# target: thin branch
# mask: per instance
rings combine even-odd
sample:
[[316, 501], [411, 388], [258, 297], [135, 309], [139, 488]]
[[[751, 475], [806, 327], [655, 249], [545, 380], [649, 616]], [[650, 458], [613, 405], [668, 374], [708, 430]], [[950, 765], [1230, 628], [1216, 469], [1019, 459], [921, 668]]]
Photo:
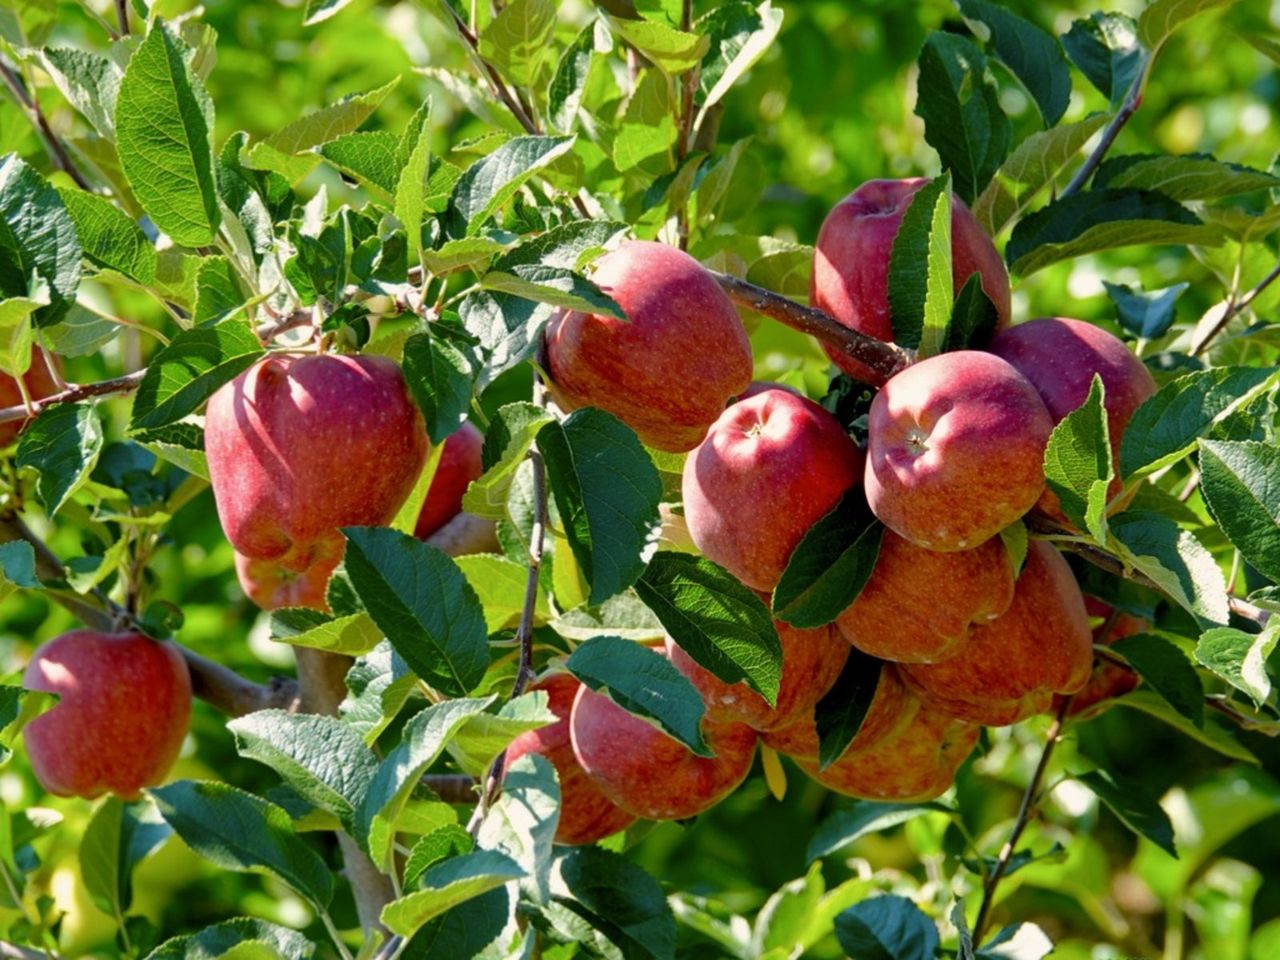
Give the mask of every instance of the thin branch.
[[116, 0], [115, 4], [119, 23], [120, 36], [128, 36], [130, 32], [128, 5], [129, 0]]
[[67, 390], [42, 398], [33, 399], [30, 409], [24, 403], [0, 409], [0, 424], [28, 419], [50, 406], [65, 403], [72, 403], [95, 397], [125, 395], [135, 391], [145, 375], [146, 370], [142, 369], [118, 378], [82, 385], [70, 386]]
[[997, 887], [1006, 873], [1015, 851], [1017, 844], [1030, 820], [1046, 772], [1055, 747], [1058, 741], [1073, 698], [1065, 696], [1046, 735], [1046, 741], [1038, 763], [1026, 788], [1012, 830], [984, 884], [983, 897], [973, 928], [973, 944], [980, 945], [987, 926]]
[[[690, 151], [694, 118], [694, 97], [699, 81], [700, 67], [696, 64], [677, 79], [679, 90], [676, 98], [678, 131], [677, 148], [677, 169], [684, 163]], [[686, 195], [677, 210], [678, 246], [683, 250], [687, 250], [690, 230], [688, 211], [688, 199]], [[682, 8], [681, 29], [687, 33], [691, 32], [693, 23], [693, 0], [683, 0]]]
[[1145, 59], [1122, 105], [1105, 129], [1097, 146], [1061, 193], [1059, 199], [1066, 198], [1080, 191], [1099, 166], [1122, 130], [1139, 108], [1141, 104], [1149, 70], [1154, 59], [1150, 54], [1144, 54]]
[[803, 305], [737, 277], [712, 271], [712, 275], [733, 302], [816, 338], [858, 361], [876, 373], [880, 383], [910, 365], [914, 359], [910, 351], [846, 327], [821, 310]]
[[478, 781], [475, 777], [465, 774], [430, 774], [423, 777], [421, 783], [436, 793], [443, 802], [451, 804], [470, 804], [476, 802]]
[[1223, 330], [1229, 322], [1245, 310], [1280, 277], [1280, 262], [1245, 295], [1227, 307], [1211, 329], [1191, 351], [1192, 357], [1201, 354]]
[[297, 310], [261, 325], [255, 331], [258, 338], [262, 343], [266, 344], [286, 332], [315, 323], [315, 317], [310, 310]]
[[50, 126], [34, 95], [27, 91], [16, 71], [4, 60], [0, 58], [0, 76], [46, 144], [47, 149], [56, 166], [68, 174], [81, 189], [91, 191], [92, 187], [82, 174], [70, 156], [65, 146]]

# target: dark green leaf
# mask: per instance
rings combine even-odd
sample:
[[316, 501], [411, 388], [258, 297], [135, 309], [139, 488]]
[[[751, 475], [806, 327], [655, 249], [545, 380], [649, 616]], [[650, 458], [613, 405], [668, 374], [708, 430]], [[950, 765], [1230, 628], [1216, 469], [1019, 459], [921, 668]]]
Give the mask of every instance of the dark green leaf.
[[1074, 21], [1070, 29], [1062, 38], [1062, 43], [1068, 55], [1093, 86], [1107, 98], [1113, 111], [1120, 106], [1142, 70], [1144, 62], [1144, 51], [1137, 37], [1137, 25], [1131, 17], [1120, 13], [1109, 13], [1098, 11], [1086, 18]]
[[1075, 777], [1095, 794], [1127, 827], [1150, 840], [1173, 857], [1178, 856], [1174, 843], [1173, 828], [1168, 816], [1154, 797], [1148, 795], [1143, 785], [1127, 780], [1121, 783], [1110, 773], [1100, 770], [1095, 770]]
[[626, 225], [614, 221], [592, 220], [577, 220], [551, 229], [535, 237], [527, 239], [509, 250], [491, 264], [493, 271], [510, 271], [514, 266], [538, 264], [570, 270], [579, 270], [597, 254], [603, 251], [612, 240], [629, 229]]
[[969, 277], [955, 300], [944, 350], [979, 349], [985, 346], [997, 330], [999, 318], [997, 309], [982, 287], [981, 274], [975, 271]]
[[1196, 651], [1196, 661], [1249, 696], [1258, 708], [1269, 699], [1272, 687], [1271, 679], [1267, 671], [1267, 661], [1274, 649], [1280, 636], [1275, 630], [1267, 629], [1257, 635], [1228, 627], [1212, 628], [1201, 635]]
[[115, 62], [97, 54], [69, 47], [45, 47], [40, 54], [40, 61], [61, 93], [90, 123], [100, 136], [108, 140], [114, 140], [114, 118], [118, 93], [123, 71]]
[[1206, 502], [1223, 531], [1250, 564], [1273, 582], [1280, 581], [1280, 451], [1272, 443], [1202, 440], [1200, 445], [1201, 489]]
[[[215, 960], [233, 953], [241, 960], [262, 960], [266, 957], [278, 957], [284, 960], [307, 960], [314, 954], [315, 946], [298, 932], [257, 919], [237, 918], [208, 927], [194, 935], [176, 937], [167, 941], [147, 956], [146, 960]], [[250, 948], [241, 953], [241, 946]]]
[[996, 4], [980, 0], [957, 0], [960, 11], [975, 33], [1022, 84], [1036, 103], [1046, 128], [1054, 126], [1066, 111], [1071, 90], [1071, 78], [1062, 47], [1054, 37], [1035, 24]]
[[413, 847], [405, 862], [402, 884], [407, 889], [413, 889], [423, 873], [436, 863], [460, 854], [470, 853], [474, 846], [474, 841], [468, 832], [458, 824], [450, 824], [439, 828], [421, 839]]
[[85, 886], [97, 906], [110, 917], [123, 917], [131, 905], [133, 868], [143, 859], [162, 844], [171, 835], [171, 829], [150, 802], [125, 804], [113, 795], [98, 807], [86, 828], [79, 848], [79, 863]]
[[1229, 616], [1226, 590], [1222, 572], [1209, 552], [1189, 531], [1180, 528], [1176, 522], [1165, 515], [1144, 511], [1131, 510], [1112, 519], [1109, 529], [1121, 547], [1121, 556], [1159, 584], [1168, 595], [1205, 625], [1226, 625]]
[[74, 302], [81, 275], [82, 250], [73, 220], [58, 192], [33, 168], [14, 153], [0, 159], [0, 299], [35, 296], [34, 282], [49, 301], [34, 312], [36, 326], [47, 326], [60, 320]]
[[227, 257], [202, 257], [196, 277], [196, 302], [192, 317], [197, 326], [215, 326], [228, 319], [245, 305], [247, 299], [241, 290], [234, 267]]
[[924, 357], [939, 352], [945, 342], [953, 304], [952, 258], [951, 253], [950, 177], [945, 174], [922, 187], [912, 196], [892, 245], [888, 276], [888, 292], [895, 342], [912, 349], [919, 347]]
[[216, 390], [252, 365], [264, 353], [261, 343], [245, 321], [234, 319], [214, 327], [190, 329], [179, 332], [168, 345], [153, 357], [135, 397], [130, 427], [134, 430], [162, 427], [180, 420], [200, 407]]
[[30, 467], [39, 471], [37, 494], [47, 513], [52, 516], [86, 480], [96, 464], [103, 445], [103, 428], [95, 406], [92, 402], [58, 404], [43, 411], [21, 435], [18, 446], [16, 462], [19, 467]]
[[584, 916], [621, 956], [662, 960], [674, 960], [676, 948], [676, 925], [664, 891], [655, 879], [638, 866], [619, 855], [594, 846], [573, 848], [556, 862], [554, 887], [557, 901]]
[[463, 500], [463, 507], [468, 512], [493, 519], [501, 519], [505, 514], [505, 507], [517, 467], [523, 462], [530, 448], [541, 430], [555, 419], [545, 410], [527, 402], [516, 402], [502, 406], [494, 416], [487, 431], [482, 452], [483, 475], [471, 484]]
[[20, 539], [0, 544], [0, 584], [20, 588], [39, 588], [40, 584], [36, 574], [35, 557], [32, 545]]
[[542, 264], [516, 264], [505, 268], [494, 267], [482, 277], [482, 286], [487, 289], [498, 291], [542, 303], [626, 320], [625, 314], [620, 306], [593, 282], [570, 269]]
[[1176, 320], [1175, 307], [1178, 298], [1190, 287], [1189, 283], [1180, 283], [1163, 289], [1151, 291], [1135, 290], [1127, 286], [1103, 281], [1103, 285], [1116, 307], [1118, 319], [1124, 328], [1141, 339], [1155, 339], [1165, 334]]
[[465, 330], [479, 340], [489, 359], [477, 382], [477, 389], [481, 390], [502, 373], [535, 356], [540, 345], [543, 331], [555, 310], [552, 306], [504, 293], [480, 290], [469, 294], [458, 307]]
[[911, 901], [899, 895], [883, 895], [864, 900], [841, 912], [835, 919], [835, 933], [842, 949], [857, 960], [935, 960], [940, 943], [934, 923]]
[[1203, 727], [1198, 727], [1171, 707], [1165, 700], [1153, 691], [1139, 689], [1124, 696], [1116, 701], [1118, 705], [1135, 709], [1147, 714], [1167, 724], [1181, 733], [1226, 757], [1256, 766], [1260, 764], [1258, 758], [1240, 742], [1237, 728], [1224, 718], [1213, 712], [1206, 713]]
[[1051, 434], [1044, 456], [1046, 480], [1051, 490], [1057, 495], [1062, 511], [1071, 522], [1101, 543], [1106, 543], [1106, 511], [1108, 487], [1114, 476], [1107, 419], [1104, 407], [1104, 386], [1100, 375], [1095, 374], [1085, 403], [1058, 422]]
[[709, 47], [700, 67], [699, 82], [702, 97], [697, 124], [701, 123], [708, 109], [718, 103], [739, 79], [765, 54], [776, 38], [784, 19], [783, 10], [773, 8], [768, 0], [755, 7], [742, 0], [719, 4], [697, 21], [697, 32], [709, 38]]
[[808, 845], [805, 859], [810, 863], [834, 852], [868, 834], [881, 832], [930, 812], [937, 812], [955, 816], [954, 810], [939, 803], [882, 803], [867, 801], [858, 801], [852, 805], [838, 809], [819, 825]]
[[150, 285], [156, 277], [157, 255], [154, 247], [136, 223], [107, 198], [79, 190], [68, 188], [58, 191], [73, 221], [86, 259], [101, 267], [112, 269], [144, 286]]
[[608, 52], [612, 47], [611, 37], [601, 21], [596, 20], [587, 24], [561, 56], [547, 92], [547, 115], [552, 127], [561, 133], [571, 133], [574, 128], [595, 52]]
[[475, 236], [498, 209], [512, 197], [523, 183], [571, 149], [575, 138], [526, 136], [512, 139], [468, 168], [453, 188], [450, 205], [453, 220], [451, 231], [454, 236]]
[[1135, 188], [1156, 191], [1179, 201], [1207, 201], [1280, 187], [1280, 177], [1237, 164], [1222, 162], [1208, 156], [1186, 156], [1136, 155], [1112, 158], [1102, 165], [1094, 176], [1093, 187]]
[[819, 768], [824, 769], [839, 760], [857, 735], [869, 711], [881, 678], [883, 662], [851, 646], [848, 658], [835, 683], [816, 705], [814, 715], [819, 742]]
[[547, 757], [532, 752], [518, 759], [504, 773], [503, 793], [480, 825], [477, 836], [477, 846], [505, 854], [520, 866], [526, 874], [519, 883], [525, 898], [542, 905], [550, 898], [550, 878], [556, 831], [558, 827], [562, 797], [556, 769]]
[[1139, 17], [1137, 26], [1139, 38], [1146, 47], [1154, 51], [1159, 49], [1171, 34], [1195, 16], [1214, 8], [1228, 5], [1235, 0], [1152, 0]]
[[1198, 726], [1202, 726], [1204, 719], [1204, 686], [1190, 660], [1176, 644], [1157, 635], [1144, 633], [1121, 638], [1113, 644], [1113, 649], [1127, 660], [1130, 666], [1139, 674], [1149, 687], [1157, 692], [1180, 713]]
[[401, 656], [385, 640], [367, 654], [358, 658], [347, 673], [346, 682], [349, 693], [340, 706], [339, 711], [343, 721], [357, 731], [366, 743], [373, 743], [414, 694], [417, 688], [417, 680]]
[[411, 392], [424, 417], [428, 434], [434, 443], [440, 443], [461, 426], [469, 410], [472, 394], [472, 366], [466, 355], [450, 342], [427, 334], [417, 334], [409, 338], [404, 344], [403, 371]]

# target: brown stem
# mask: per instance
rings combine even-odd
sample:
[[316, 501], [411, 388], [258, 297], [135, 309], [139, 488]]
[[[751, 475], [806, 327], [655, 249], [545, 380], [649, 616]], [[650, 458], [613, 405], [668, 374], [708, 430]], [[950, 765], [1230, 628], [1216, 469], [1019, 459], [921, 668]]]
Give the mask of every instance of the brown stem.
[[120, 36], [128, 36], [130, 32], [128, 5], [129, 0], [116, 0], [115, 4], [119, 23]]
[[980, 945], [986, 929], [997, 888], [1008, 868], [1018, 842], [1030, 821], [1033, 809], [1052, 755], [1059, 738], [1073, 697], [1065, 697], [1046, 735], [1046, 742], [1035, 770], [1023, 794], [1019, 810], [1012, 830], [984, 884], [983, 897], [973, 929], [973, 942], [975, 946]]
[[421, 782], [438, 795], [441, 800], [450, 804], [470, 804], [476, 801], [478, 781], [475, 777], [465, 774], [431, 774], [423, 777]]
[[1228, 306], [1212, 328], [1199, 343], [1194, 346], [1191, 352], [1193, 356], [1201, 354], [1223, 330], [1229, 322], [1245, 310], [1272, 284], [1280, 277], [1280, 262], [1246, 294], [1238, 300]]
[[1128, 93], [1121, 107], [1106, 127], [1098, 144], [1084, 163], [1061, 193], [1059, 199], [1065, 198], [1079, 192], [1101, 163], [1121, 131], [1140, 107], [1149, 70], [1154, 58], [1151, 54], [1145, 54], [1145, 60]]
[[25, 404], [21, 404], [5, 408], [0, 408], [0, 424], [8, 422], [25, 420], [46, 408], [57, 404], [70, 403], [101, 396], [125, 395], [135, 391], [146, 374], [146, 370], [142, 369], [115, 379], [81, 385], [71, 386], [66, 390], [46, 397], [33, 400], [29, 410]]
[[92, 187], [79, 170], [59, 137], [54, 133], [34, 96], [27, 91], [16, 71], [4, 60], [0, 58], [0, 76], [44, 141], [47, 149], [56, 166], [68, 174], [82, 190], [91, 191]]
[[267, 344], [275, 338], [288, 331], [312, 324], [316, 318], [310, 310], [297, 310], [270, 322], [260, 325], [256, 330], [256, 335], [262, 343]]
[[823, 311], [801, 304], [735, 276], [712, 271], [712, 275], [733, 302], [816, 338], [846, 354], [872, 370], [879, 384], [910, 365], [914, 359], [911, 352], [844, 326]]

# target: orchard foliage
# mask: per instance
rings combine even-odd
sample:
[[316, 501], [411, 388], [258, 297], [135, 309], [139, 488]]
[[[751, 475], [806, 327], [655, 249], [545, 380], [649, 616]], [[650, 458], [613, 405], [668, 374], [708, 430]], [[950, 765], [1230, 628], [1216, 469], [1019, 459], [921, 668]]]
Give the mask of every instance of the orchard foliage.
[[[0, 16], [0, 622], [12, 668], [0, 688], [6, 773], [0, 783], [0, 937], [21, 955], [447, 957], [1040, 958], [1149, 955], [1257, 960], [1280, 955], [1279, 847], [1257, 824], [1280, 810], [1280, 707], [1273, 685], [1280, 584], [1280, 458], [1277, 441], [1280, 173], [1271, 166], [1280, 24], [1232, 0], [1154, 0], [1113, 11], [967, 0], [917, 5], [664, 0], [185, 3], [181, 0], [7, 0]], [[1017, 325], [1046, 314], [1079, 318], [1108, 333], [1147, 387], [1125, 400], [1102, 373], [1051, 418], [1018, 463], [1035, 477], [983, 534], [987, 581], [955, 627], [928, 615], [959, 600], [957, 562], [927, 550], [859, 485], [894, 392], [965, 355], [1018, 381]], [[840, 639], [852, 621], [887, 643], [911, 629], [956, 645], [1015, 596], [1005, 577], [1028, 571], [1088, 596], [1094, 674], [1038, 688], [1001, 729], [925, 714], [875, 759], [922, 772], [921, 743], [955, 761], [938, 781], [889, 801], [837, 799], [814, 780], [860, 794], [836, 765], [876, 733], [898, 670]], [[431, 438], [389, 482], [386, 451], [350, 455], [376, 426], [343, 410], [345, 446], [309, 434], [300, 474], [271, 486], [291, 532], [324, 515], [305, 556], [247, 544], [228, 521], [218, 463], [246, 461], [204, 422], [250, 406], [237, 384], [315, 352], [390, 359], [402, 370], [408, 422]], [[33, 778], [62, 703], [19, 671], [39, 645], [80, 625], [180, 654], [198, 701], [181, 757], [167, 778], [145, 772], [102, 800], [51, 798]], [[726, 530], [693, 523], [687, 452], [746, 383], [737, 319], [749, 334], [755, 374], [793, 390], [775, 404], [832, 423], [843, 472], [813, 505], [833, 460], [816, 445], [810, 473], [741, 494]], [[883, 244], [885, 327], [869, 339], [805, 307], [825, 211], [871, 176], [926, 176]], [[704, 401], [667, 443], [678, 403], [629, 380], [653, 345], [620, 351], [619, 366], [580, 381], [587, 360], [559, 351], [583, 315], [638, 343], [653, 306], [599, 261], [630, 239], [687, 250], [699, 288], [658, 386]], [[152, 702], [140, 688], [74, 751], [89, 758], [163, 735], [168, 760], [185, 699], [149, 732], [124, 722]], [[705, 558], [745, 514], [768, 531], [769, 576]], [[806, 630], [838, 645], [841, 663], [813, 663], [817, 687], [788, 686], [783, 656]], [[1038, 656], [1039, 607], [1018, 610], [1027, 651], [1000, 647], [967, 677], [1011, 675]], [[580, 791], [680, 781], [714, 785], [625, 811]], [[982, 472], [982, 447], [948, 510], [991, 506], [1011, 471]], [[650, 745], [660, 761], [615, 777], [592, 774], [598, 754]], [[359, 523], [328, 507], [363, 495], [371, 477], [403, 488]], [[1003, 259], [960, 265], [963, 237], [991, 238]], [[713, 300], [729, 333], [695, 340]], [[709, 715], [740, 698], [754, 726]], [[937, 583], [895, 592], [890, 567]], [[766, 729], [788, 703], [805, 728]], [[714, 353], [722, 372], [698, 382], [690, 371]], [[569, 722], [563, 671], [581, 683]]]

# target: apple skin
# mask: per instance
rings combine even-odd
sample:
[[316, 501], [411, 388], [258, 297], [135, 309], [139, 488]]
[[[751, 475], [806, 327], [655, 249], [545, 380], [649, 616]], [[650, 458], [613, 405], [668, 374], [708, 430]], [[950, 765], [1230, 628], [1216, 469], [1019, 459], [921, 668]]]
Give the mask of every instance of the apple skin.
[[1045, 491], [1044, 453], [1053, 424], [1035, 388], [1012, 365], [988, 353], [956, 350], [923, 360], [891, 378], [873, 401], [869, 415], [865, 485], [870, 508], [885, 525], [920, 548], [944, 552], [975, 548], [1029, 511]]
[[[1124, 430], [1136, 409], [1158, 389], [1149, 370], [1119, 339], [1103, 329], [1083, 321], [1056, 317], [1035, 319], [1003, 331], [993, 339], [988, 349], [1017, 368], [1039, 392], [1055, 425], [1086, 401], [1095, 373], [1101, 377], [1111, 446], [1116, 463]], [[1052, 490], [1045, 489], [1036, 508], [1061, 523], [1068, 523]], [[1118, 472], [1107, 491], [1110, 499], [1122, 493], [1124, 484]]]
[[[1141, 680], [1133, 670], [1119, 663], [1097, 658], [1085, 687], [1075, 694], [1066, 714], [1073, 717], [1094, 716], [1105, 711], [1115, 699], [1137, 688]], [[1088, 614], [1103, 621], [1093, 631], [1093, 644], [1109, 645], [1125, 637], [1145, 632], [1149, 626], [1146, 620], [1119, 612], [1108, 630], [1108, 622], [1114, 609], [1108, 604], [1093, 597], [1085, 596], [1085, 603]], [[1063, 699], [1062, 695], [1054, 695], [1053, 709], [1058, 709]]]
[[318, 540], [311, 555], [312, 562], [302, 570], [291, 570], [277, 560], [249, 558], [236, 551], [235, 556], [235, 571], [246, 596], [260, 608], [267, 611], [284, 608], [307, 608], [328, 613], [327, 587], [332, 574], [342, 560], [345, 552], [345, 540], [339, 533]]
[[589, 405], [608, 411], [632, 428], [646, 445], [668, 452], [685, 452], [696, 446], [729, 399], [747, 388], [752, 376], [752, 355], [747, 336], [734, 305], [701, 263], [677, 248], [650, 241], [629, 241], [598, 259], [592, 278], [626, 312], [627, 322], [596, 314], [562, 311], [550, 323], [545, 337], [551, 396], [566, 412]]
[[308, 356], [275, 355], [264, 358], [214, 394], [207, 407], [205, 439], [211, 482], [223, 530], [236, 550], [248, 558], [278, 560], [286, 569], [300, 571], [313, 564], [322, 539], [345, 526], [380, 526], [389, 522], [410, 492], [426, 459], [429, 444], [420, 412], [411, 399], [398, 365], [384, 357], [326, 355]]
[[1032, 541], [1008, 611], [987, 625], [974, 627], [957, 654], [941, 663], [903, 665], [903, 678], [916, 692], [956, 716], [990, 726], [1005, 726], [1049, 709], [1054, 693], [1070, 694], [1078, 691], [1087, 683], [1092, 665], [1092, 634], [1082, 595], [1064, 558], [1045, 541]]
[[610, 801], [586, 773], [574, 755], [570, 732], [570, 714], [581, 683], [569, 673], [555, 673], [530, 685], [529, 691], [543, 690], [548, 694], [550, 710], [559, 718], [554, 724], [521, 734], [506, 750], [507, 767], [526, 754], [537, 753], [546, 757], [555, 767], [559, 778], [562, 801], [555, 842], [568, 845], [590, 844], [628, 828], [637, 819]]
[[920, 549], [886, 528], [874, 571], [858, 597], [835, 621], [842, 638], [865, 653], [895, 662], [931, 663], [947, 659], [967, 639], [971, 626], [988, 622], [1006, 611], [1013, 600], [1015, 579], [1003, 541], [993, 537], [975, 549], [943, 553]]
[[794, 548], [812, 525], [835, 506], [845, 492], [857, 483], [863, 469], [863, 455], [835, 418], [818, 404], [784, 390], [769, 390], [729, 406], [712, 426], [703, 441], [686, 459], [682, 479], [683, 506], [690, 535], [700, 551], [754, 590], [770, 592], [779, 580]]
[[109, 791], [125, 799], [135, 799], [143, 788], [161, 783], [176, 759], [188, 730], [192, 697], [190, 677], [184, 660], [172, 645], [157, 642], [137, 633], [109, 634], [79, 629], [61, 635], [37, 648], [24, 673], [25, 688], [58, 694], [61, 701], [25, 726], [24, 739], [34, 773], [43, 787], [52, 794], [93, 799]]
[[781, 643], [783, 656], [780, 683], [775, 707], [771, 708], [763, 697], [744, 682], [726, 683], [695, 662], [668, 636], [665, 649], [673, 664], [693, 683], [706, 705], [706, 719], [715, 722], [741, 722], [758, 731], [774, 730], [788, 725], [807, 712], [811, 717], [813, 708], [839, 677], [849, 653], [847, 646], [830, 625], [815, 629], [800, 629], [780, 621], [775, 621]]
[[[826, 217], [817, 238], [809, 304], [828, 313], [843, 326], [892, 343], [893, 332], [888, 299], [889, 263], [894, 240], [912, 196], [929, 181], [924, 179], [870, 180], [839, 202]], [[996, 306], [999, 328], [1007, 327], [1012, 309], [1009, 278], [1002, 260], [989, 236], [961, 200], [952, 196], [952, 245], [954, 288], [957, 295], [974, 272], [980, 273], [983, 290]], [[823, 345], [835, 365], [859, 381], [875, 384], [883, 383], [883, 376], [839, 351]]]
[[438, 464], [415, 526], [414, 535], [420, 539], [425, 539], [442, 527], [462, 510], [462, 499], [470, 483], [483, 474], [482, 453], [484, 438], [480, 430], [466, 421], [459, 429], [445, 439]]
[[755, 755], [758, 734], [741, 723], [703, 722], [704, 739], [715, 757], [701, 757], [642, 718], [635, 717], [605, 697], [584, 686], [577, 693], [571, 713], [570, 726], [574, 753], [580, 766], [614, 804], [637, 817], [656, 820], [686, 819], [707, 811], [735, 789], [746, 778]]
[[[31, 365], [22, 378], [24, 384], [31, 399], [36, 400], [45, 398], [58, 393], [60, 389], [51, 372], [50, 364], [56, 364], [58, 360], [40, 347], [33, 349]], [[24, 403], [16, 378], [0, 375], [0, 408], [14, 407]], [[18, 420], [0, 424], [0, 448], [6, 447], [17, 438], [29, 420]]]
[[820, 771], [816, 760], [800, 758], [797, 765], [815, 781], [838, 793], [857, 798], [885, 801], [917, 802], [937, 798], [953, 784], [956, 771], [976, 746], [981, 731], [978, 725], [955, 717], [927, 701], [911, 716], [910, 720], [870, 747], [849, 751], [825, 770]]

